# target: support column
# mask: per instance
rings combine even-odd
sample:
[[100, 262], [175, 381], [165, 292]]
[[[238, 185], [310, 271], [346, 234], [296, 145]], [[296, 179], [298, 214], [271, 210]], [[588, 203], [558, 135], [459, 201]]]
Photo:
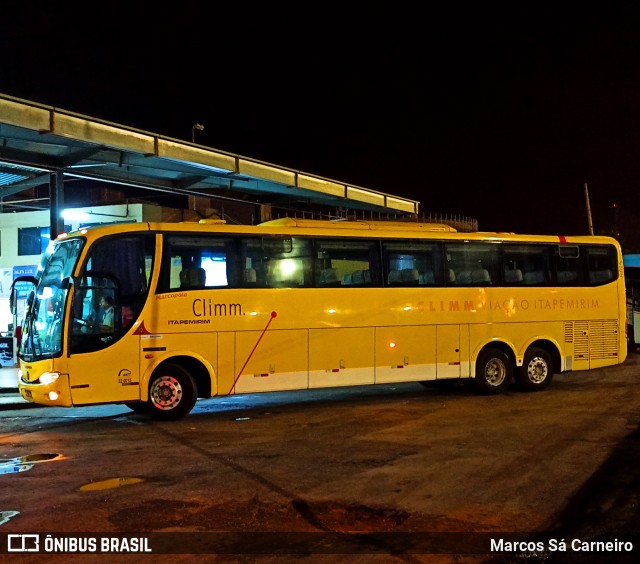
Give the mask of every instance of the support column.
[[63, 171], [60, 170], [50, 173], [49, 190], [50, 188], [50, 239], [55, 239], [58, 235], [64, 231], [64, 221], [60, 214], [64, 208], [64, 175]]
[[260, 204], [260, 222], [263, 222], [268, 221], [272, 219], [272, 211], [271, 204]]

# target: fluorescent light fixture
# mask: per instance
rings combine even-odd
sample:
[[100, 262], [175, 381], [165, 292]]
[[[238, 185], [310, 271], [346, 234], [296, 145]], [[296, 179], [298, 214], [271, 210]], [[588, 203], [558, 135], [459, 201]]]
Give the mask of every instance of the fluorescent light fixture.
[[85, 221], [89, 219], [90, 215], [86, 212], [75, 209], [66, 209], [61, 212], [61, 216], [66, 220], [71, 221]]

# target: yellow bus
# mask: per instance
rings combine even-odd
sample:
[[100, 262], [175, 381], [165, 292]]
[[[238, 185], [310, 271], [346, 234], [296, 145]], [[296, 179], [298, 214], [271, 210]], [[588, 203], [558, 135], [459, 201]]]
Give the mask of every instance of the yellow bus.
[[[621, 249], [615, 239], [597, 236], [529, 236], [506, 233], [459, 232], [443, 225], [421, 223], [305, 220], [284, 218], [254, 226], [226, 224], [217, 220], [194, 223], [124, 224], [89, 228], [59, 236], [44, 254], [27, 307], [19, 353], [21, 395], [27, 400], [48, 406], [75, 406], [118, 402], [159, 419], [172, 420], [188, 415], [198, 398], [244, 393], [417, 381], [426, 385], [445, 380], [466, 380], [481, 393], [501, 394], [512, 384], [525, 391], [546, 389], [555, 373], [584, 370], [622, 363], [627, 355], [625, 289]], [[100, 304], [113, 309], [107, 317], [100, 310]]]

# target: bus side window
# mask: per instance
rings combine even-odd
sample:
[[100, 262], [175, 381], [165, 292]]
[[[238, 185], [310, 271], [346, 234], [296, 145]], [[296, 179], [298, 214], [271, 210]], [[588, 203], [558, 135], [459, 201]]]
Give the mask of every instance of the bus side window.
[[498, 249], [497, 245], [482, 243], [449, 243], [445, 244], [448, 267], [455, 272], [455, 281], [450, 282], [456, 285], [469, 286], [489, 286], [494, 284], [498, 279], [499, 268]]
[[240, 287], [243, 283], [240, 269], [241, 263], [237, 249], [237, 239], [225, 236], [203, 236], [197, 237], [186, 235], [170, 235], [165, 238], [165, 248], [160, 276], [159, 291], [166, 291], [229, 287]]
[[320, 277], [318, 285], [321, 286], [340, 286], [341, 282], [338, 277], [336, 268], [325, 268], [320, 271]]
[[503, 270], [504, 281], [506, 285], [522, 285], [527, 286], [548, 285], [550, 282], [550, 263], [548, 250], [548, 246], [544, 245], [528, 244], [517, 244], [505, 243], [503, 246]]
[[561, 286], [572, 286], [581, 285], [583, 281], [582, 271], [583, 265], [581, 258], [580, 248], [576, 245], [557, 245], [554, 250], [556, 277], [557, 284]]
[[514, 269], [509, 269], [505, 270], [505, 283], [510, 285], [511, 284], [521, 284], [523, 281], [523, 275], [521, 270], [516, 268], [512, 268]]
[[588, 275], [590, 284], [597, 285], [605, 284], [613, 281], [617, 279], [617, 260], [616, 249], [611, 245], [605, 246], [590, 246], [586, 247]]
[[92, 249], [80, 275], [76, 280], [72, 307], [73, 319], [69, 349], [71, 354], [88, 352], [102, 349], [119, 340], [140, 314], [147, 298], [155, 251], [155, 235], [138, 235], [116, 236], [99, 240]]
[[199, 267], [183, 269], [180, 273], [180, 289], [200, 289], [205, 287], [206, 281], [206, 269]]
[[240, 264], [242, 272], [242, 287], [266, 287], [266, 262], [261, 239], [257, 237], [243, 237], [241, 240], [241, 245]]
[[298, 287], [311, 286], [313, 277], [312, 241], [304, 238], [292, 237], [284, 240], [280, 238], [269, 239], [265, 238], [263, 242], [265, 261], [267, 265], [266, 276], [267, 287]]
[[336, 239], [315, 240], [314, 263], [314, 283], [315, 287], [338, 286], [370, 286], [379, 284], [378, 276], [377, 243], [369, 241]]
[[439, 254], [438, 244], [430, 241], [405, 240], [407, 241], [383, 241], [383, 262], [386, 275], [384, 283], [388, 286], [403, 286], [436, 285], [441, 284], [441, 276], [436, 266], [439, 262], [437, 258]]

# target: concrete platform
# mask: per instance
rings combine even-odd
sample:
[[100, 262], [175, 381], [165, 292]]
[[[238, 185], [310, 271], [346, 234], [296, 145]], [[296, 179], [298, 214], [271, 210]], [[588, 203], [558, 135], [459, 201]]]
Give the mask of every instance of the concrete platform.
[[7, 367], [2, 367], [0, 370], [0, 410], [34, 407], [36, 404], [28, 402], [21, 397], [18, 391], [18, 385], [17, 368]]
[[9, 390], [13, 390], [17, 392], [18, 385], [17, 368], [3, 366], [0, 369], [0, 391]]

